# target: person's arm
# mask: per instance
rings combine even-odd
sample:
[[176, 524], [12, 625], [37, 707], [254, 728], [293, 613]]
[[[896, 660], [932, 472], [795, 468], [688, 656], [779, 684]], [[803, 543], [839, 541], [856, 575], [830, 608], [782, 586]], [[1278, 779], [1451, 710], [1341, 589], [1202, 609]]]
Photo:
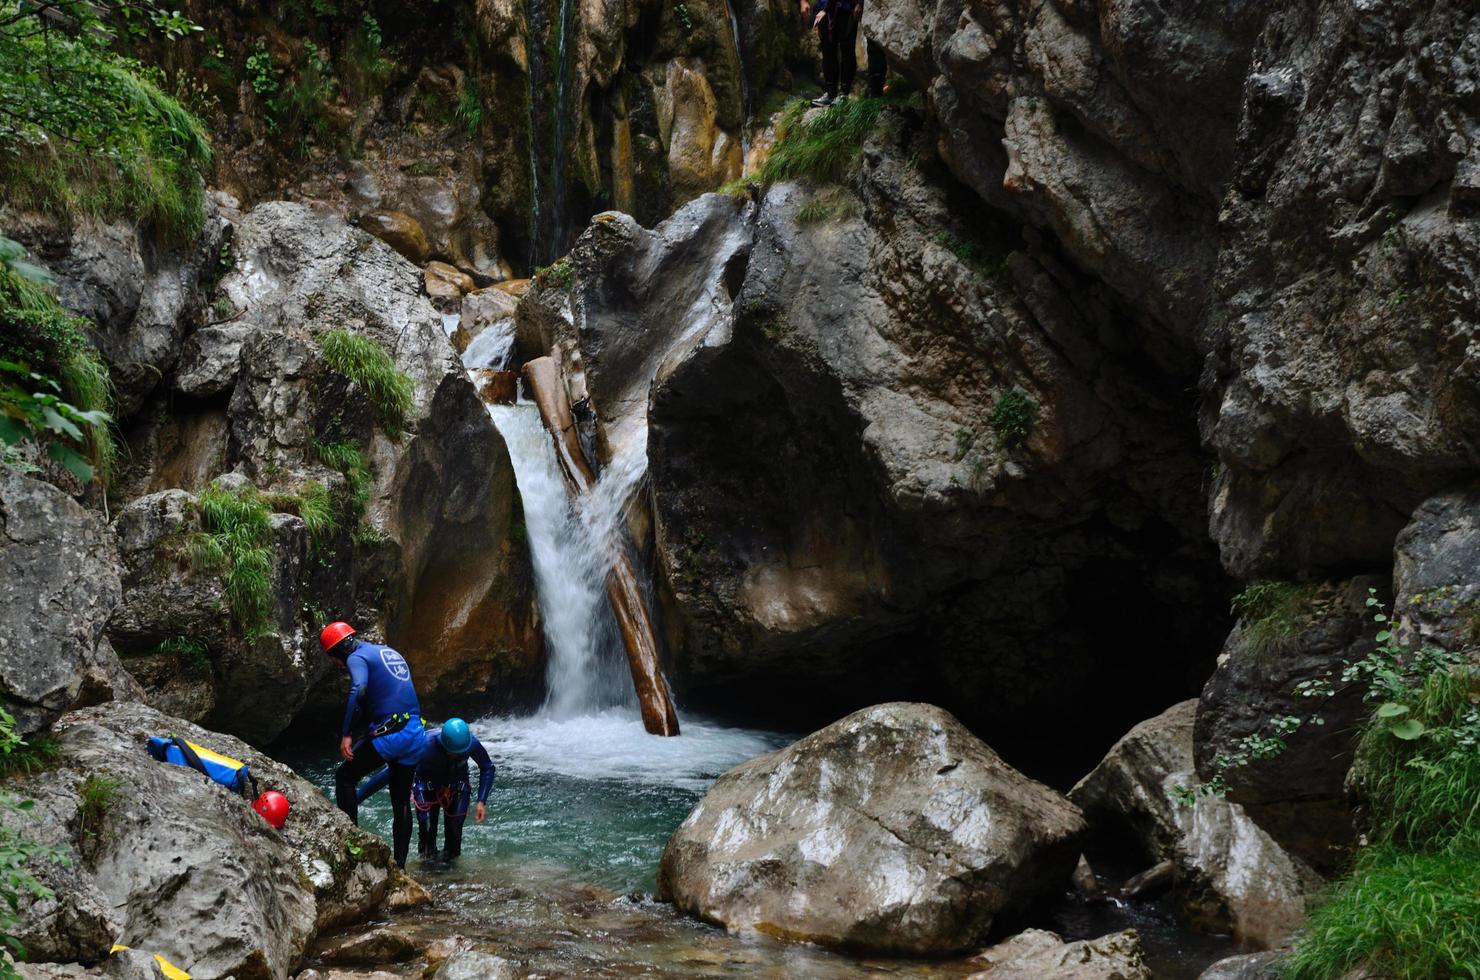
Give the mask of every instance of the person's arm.
[[347, 667], [350, 677], [350, 688], [341, 729], [341, 755], [347, 760], [352, 759], [351, 736], [358, 700], [363, 697], [368, 680], [368, 670], [363, 660], [352, 655], [347, 661]]
[[363, 803], [372, 796], [388, 785], [389, 781], [389, 767], [382, 767], [367, 780], [359, 786], [356, 793], [358, 802]]
[[469, 755], [479, 768], [479, 782], [475, 815], [475, 823], [482, 823], [486, 816], [486, 801], [495, 778], [496, 768], [486, 750], [475, 736]]

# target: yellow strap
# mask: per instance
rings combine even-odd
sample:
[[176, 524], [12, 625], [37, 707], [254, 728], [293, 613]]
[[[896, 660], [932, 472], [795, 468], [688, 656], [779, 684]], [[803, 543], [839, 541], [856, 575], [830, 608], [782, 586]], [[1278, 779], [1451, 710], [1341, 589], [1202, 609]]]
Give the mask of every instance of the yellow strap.
[[[169, 980], [192, 980], [191, 975], [175, 966], [159, 954], [153, 954], [153, 958], [157, 961], [164, 976]], [[120, 944], [114, 944], [110, 950], [110, 954], [130, 949], [130, 947]]]
[[202, 760], [208, 759], [218, 764], [230, 766], [239, 769], [245, 764], [241, 761], [228, 757], [192, 742], [187, 742]]

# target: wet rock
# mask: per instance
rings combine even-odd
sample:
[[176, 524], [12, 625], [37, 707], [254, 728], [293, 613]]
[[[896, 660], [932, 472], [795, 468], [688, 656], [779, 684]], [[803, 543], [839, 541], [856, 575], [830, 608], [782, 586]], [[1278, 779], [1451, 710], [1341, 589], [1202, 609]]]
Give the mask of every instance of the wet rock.
[[386, 243], [411, 262], [419, 265], [425, 262], [430, 252], [430, 247], [425, 232], [418, 221], [410, 215], [400, 211], [379, 211], [361, 215], [360, 226]]
[[1153, 975], [1146, 966], [1139, 937], [1135, 930], [1127, 930], [1086, 941], [1066, 942], [1053, 933], [1035, 929], [1025, 931], [973, 957], [971, 962], [986, 967], [969, 975], [972, 980], [1151, 980]]
[[1120, 889], [1122, 896], [1128, 899], [1137, 900], [1149, 898], [1166, 891], [1175, 884], [1177, 876], [1177, 868], [1174, 862], [1168, 860], [1160, 862], [1128, 879]]
[[718, 128], [716, 99], [701, 65], [692, 59], [676, 59], [668, 63], [659, 124], [668, 134], [668, 171], [673, 205], [679, 206], [704, 193], [714, 191], [727, 182], [739, 177], [742, 164], [740, 142]]
[[[462, 298], [459, 327], [468, 342], [474, 340], [487, 329], [507, 321], [514, 317], [517, 306], [517, 297], [506, 289], [495, 286], [470, 292]], [[463, 343], [464, 350], [468, 344]]]
[[[1271, 718], [1294, 716], [1305, 722], [1285, 739], [1287, 749], [1270, 759], [1252, 759], [1246, 765], [1224, 771], [1229, 800], [1237, 803], [1284, 848], [1319, 869], [1333, 873], [1345, 863], [1355, 840], [1352, 813], [1345, 791], [1346, 776], [1354, 758], [1355, 734], [1367, 716], [1363, 685], [1342, 683], [1342, 665], [1362, 659], [1373, 649], [1376, 627], [1365, 604], [1369, 588], [1387, 589], [1386, 577], [1366, 576], [1330, 584], [1304, 587], [1297, 592], [1298, 609], [1274, 614], [1292, 619], [1289, 624], [1245, 619], [1229, 635], [1219, 660], [1200, 697], [1194, 734], [1198, 774], [1213, 779], [1218, 753], [1237, 753], [1240, 740], [1253, 735], [1268, 735]], [[1331, 698], [1302, 698], [1297, 692], [1298, 684], [1329, 680], [1336, 692]]]
[[893, 703], [862, 710], [784, 749], [744, 764], [722, 775], [669, 841], [659, 866], [659, 893], [684, 911], [730, 929], [887, 953], [930, 954], [963, 950], [979, 940], [997, 915], [1061, 886], [1073, 869], [1082, 822], [1078, 811], [1058, 794], [1012, 770], [946, 712], [929, 705]]
[[1432, 497], [1419, 507], [1397, 539], [1394, 551], [1395, 612], [1399, 621], [1398, 638], [1411, 646], [1434, 646], [1453, 651], [1473, 648], [1480, 639], [1480, 581], [1476, 580], [1475, 569], [1480, 566], [1480, 492], [1456, 491]]
[[471, 277], [445, 262], [434, 261], [427, 264], [423, 271], [424, 285], [427, 295], [439, 309], [458, 310], [462, 304], [463, 296], [474, 288], [474, 283]]
[[1073, 883], [1075, 890], [1084, 900], [1092, 902], [1103, 901], [1104, 897], [1103, 890], [1095, 873], [1085, 856], [1081, 854], [1072, 876]]
[[1284, 953], [1275, 951], [1235, 956], [1220, 960], [1209, 967], [1199, 976], [1198, 980], [1279, 980], [1282, 974], [1278, 964]]
[[[116, 703], [70, 713], [57, 723], [59, 758], [55, 768], [17, 782], [15, 792], [36, 799], [34, 832], [41, 842], [61, 847], [71, 861], [66, 867], [41, 863], [36, 873], [55, 890], [58, 906], [103, 909], [109, 930], [81, 956], [79, 945], [48, 945], [45, 905], [28, 904], [22, 908], [22, 928], [33, 959], [95, 961], [106, 956], [109, 941], [160, 954], [201, 978], [286, 976], [297, 964], [317, 931], [360, 918], [379, 907], [390, 881], [388, 849], [377, 839], [354, 830], [314, 786], [243, 743], [136, 704]], [[262, 787], [284, 791], [293, 807], [284, 831], [274, 831], [238, 796], [189, 769], [157, 763], [142, 749], [148, 736], [171, 732], [248, 762]], [[84, 816], [82, 794], [92, 799]]]
[[1215, 796], [1200, 796], [1191, 806], [1176, 801], [1175, 794], [1198, 784], [1193, 768], [1193, 730], [1197, 701], [1185, 701], [1136, 726], [1112, 748], [1100, 765], [1071, 790], [1070, 799], [1082, 808], [1095, 834], [1122, 834], [1140, 842], [1147, 856], [1172, 862], [1176, 867], [1179, 899], [1192, 921], [1210, 928], [1227, 929], [1241, 942], [1266, 949], [1279, 943], [1302, 924], [1309, 899], [1323, 886], [1320, 877], [1298, 858], [1286, 852], [1237, 805]]
[[0, 625], [0, 695], [21, 733], [31, 733], [49, 724], [80, 701], [90, 704], [116, 696], [135, 697], [141, 693], [122, 668], [104, 629], [121, 598], [116, 549], [100, 518], [54, 487], [0, 463]]
[[453, 953], [438, 969], [431, 980], [512, 980], [519, 974], [511, 961], [489, 953], [469, 950]]
[[414, 958], [419, 952], [418, 944], [412, 937], [388, 927], [379, 927], [366, 932], [352, 935], [335, 942], [318, 952], [318, 957], [325, 963], [332, 965], [371, 965], [400, 962]]

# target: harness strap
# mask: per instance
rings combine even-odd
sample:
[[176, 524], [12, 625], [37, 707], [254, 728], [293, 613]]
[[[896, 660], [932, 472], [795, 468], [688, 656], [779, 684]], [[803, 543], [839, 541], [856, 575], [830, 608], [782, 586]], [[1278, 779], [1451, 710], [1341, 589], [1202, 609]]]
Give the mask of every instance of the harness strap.
[[392, 715], [380, 725], [370, 730], [368, 736], [374, 738], [393, 733], [402, 729], [408, 724], [413, 716], [409, 713], [398, 713]]

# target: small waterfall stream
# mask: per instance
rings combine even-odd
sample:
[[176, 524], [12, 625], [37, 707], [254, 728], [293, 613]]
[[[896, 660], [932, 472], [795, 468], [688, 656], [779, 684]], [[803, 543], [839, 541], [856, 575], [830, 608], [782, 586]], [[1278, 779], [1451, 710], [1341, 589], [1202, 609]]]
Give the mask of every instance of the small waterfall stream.
[[749, 156], [750, 146], [750, 131], [754, 114], [754, 104], [744, 46], [738, 20], [735, 11], [734, 0], [724, 0], [724, 6], [728, 21], [733, 49], [737, 60], [739, 81], [741, 91], [743, 120], [740, 133], [742, 160], [742, 169]]

